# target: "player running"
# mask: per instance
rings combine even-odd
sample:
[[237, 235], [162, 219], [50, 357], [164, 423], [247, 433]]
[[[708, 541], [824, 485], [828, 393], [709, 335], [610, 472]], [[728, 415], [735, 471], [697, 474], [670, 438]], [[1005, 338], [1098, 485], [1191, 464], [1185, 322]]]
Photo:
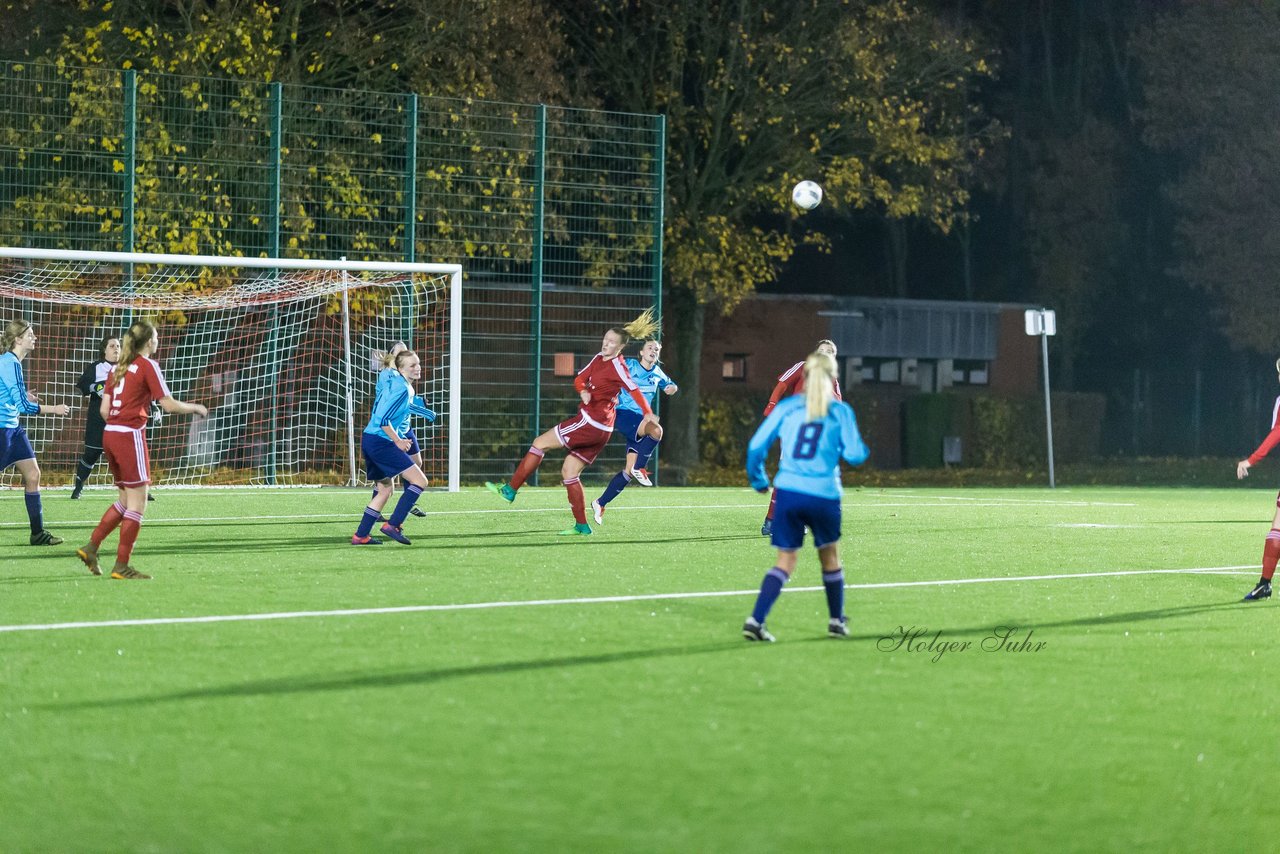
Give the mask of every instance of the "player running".
[[[763, 412], [764, 416], [768, 416], [781, 400], [804, 391], [805, 385], [804, 361], [796, 363], [779, 377], [777, 383]], [[775, 512], [776, 490], [772, 493], [765, 518], [761, 527], [761, 535], [770, 536]], [[834, 359], [838, 353], [835, 343], [828, 339], [822, 339], [816, 344], [815, 351], [825, 353]], [[843, 401], [837, 373], [832, 378], [834, 400]]]
[[848, 624], [844, 609], [844, 577], [838, 551], [841, 528], [841, 459], [854, 466], [868, 459], [868, 450], [860, 436], [852, 408], [834, 397], [837, 367], [833, 356], [819, 349], [803, 362], [806, 381], [806, 394], [791, 396], [777, 404], [750, 440], [746, 467], [751, 486], [761, 493], [770, 488], [764, 461], [773, 441], [780, 438], [782, 450], [775, 490], [777, 509], [771, 542], [778, 550], [776, 563], [764, 577], [754, 610], [742, 627], [746, 640], [772, 642], [776, 638], [764, 627], [767, 615], [795, 569], [806, 526], [813, 532], [814, 544], [818, 550], [829, 613], [828, 636], [840, 638], [848, 637]]
[[145, 433], [152, 402], [158, 402], [161, 409], [169, 414], [194, 414], [204, 418], [209, 412], [203, 404], [181, 402], [172, 396], [158, 363], [151, 358], [158, 347], [158, 333], [148, 321], [135, 321], [123, 336], [120, 359], [107, 379], [99, 409], [104, 421], [103, 448], [118, 491], [118, 500], [109, 507], [92, 533], [89, 543], [77, 550], [77, 554], [93, 575], [102, 575], [97, 555], [101, 544], [117, 526], [120, 530], [115, 564], [110, 574], [112, 579], [139, 580], [152, 577], [133, 568], [129, 563], [145, 511], [150, 480], [149, 450]]
[[24, 497], [31, 530], [29, 543], [34, 546], [59, 545], [64, 541], [44, 528], [40, 487], [41, 472], [32, 446], [19, 420], [21, 415], [51, 414], [66, 416], [71, 411], [67, 404], [51, 405], [40, 404], [28, 391], [25, 382], [22, 363], [35, 348], [37, 339], [31, 323], [25, 320], [11, 320], [0, 335], [0, 376], [0, 472], [15, 465], [24, 482]]
[[[659, 443], [662, 431], [658, 424], [650, 424], [644, 434], [638, 432], [644, 414], [628, 393], [619, 392], [617, 397], [615, 431], [623, 436], [627, 442], [627, 453], [624, 469], [614, 476], [601, 496], [591, 504], [596, 523], [602, 524], [606, 507], [633, 479], [645, 487], [653, 486], [646, 469], [649, 459]], [[625, 363], [632, 378], [651, 405], [659, 391], [669, 396], [677, 393], [678, 387], [658, 364], [662, 345], [655, 338], [642, 343], [638, 359], [628, 358]]]
[[622, 350], [631, 338], [647, 339], [654, 336], [660, 327], [649, 308], [634, 320], [622, 327], [612, 327], [603, 336], [600, 352], [577, 374], [574, 384], [582, 402], [577, 416], [565, 420], [537, 437], [518, 465], [509, 483], [486, 482], [486, 487], [513, 503], [519, 489], [540, 466], [547, 451], [559, 446], [567, 451], [561, 472], [575, 522], [573, 527], [559, 533], [563, 535], [589, 535], [593, 532], [586, 520], [584, 498], [579, 476], [582, 470], [593, 462], [607, 443], [614, 428], [619, 392], [623, 391], [631, 397], [642, 414], [636, 434], [650, 433], [654, 427], [655, 439], [662, 439], [658, 419], [622, 360]]
[[[392, 381], [392, 377], [398, 373], [394, 367], [395, 358], [399, 353], [409, 348], [404, 341], [395, 341], [385, 353], [374, 351], [374, 369], [377, 373], [377, 381], [375, 389], [375, 400], [386, 384]], [[415, 465], [422, 469], [421, 447], [411, 425], [404, 434], [411, 444], [408, 454]], [[426, 513], [416, 506], [410, 507], [410, 515], [417, 517], [425, 517]], [[377, 522], [384, 523], [389, 521], [385, 515], [380, 514]], [[376, 484], [373, 490], [373, 497], [378, 493]]]
[[362, 434], [361, 448], [365, 459], [367, 478], [376, 483], [375, 491], [352, 538], [352, 545], [380, 545], [381, 541], [371, 536], [372, 527], [380, 520], [382, 510], [394, 492], [394, 480], [398, 475], [407, 483], [390, 519], [379, 528], [383, 534], [405, 545], [412, 545], [401, 529], [404, 521], [427, 485], [426, 476], [409, 455], [416, 443], [410, 440], [409, 419], [414, 413], [435, 421], [436, 415], [414, 391], [411, 382], [420, 379], [421, 367], [419, 356], [406, 348], [392, 356], [394, 368], [385, 381], [380, 377], [372, 414]]
[[[1272, 597], [1271, 583], [1277, 564], [1280, 559], [1280, 493], [1277, 498], [1277, 509], [1271, 528], [1264, 541], [1261, 576], [1254, 588], [1244, 597], [1243, 601], [1256, 601]], [[1249, 457], [1237, 463], [1237, 479], [1243, 479], [1248, 476], [1250, 468], [1260, 462], [1280, 441], [1280, 397], [1277, 397], [1273, 409], [1271, 430], [1258, 447]], [[1275, 365], [1280, 376], [1280, 358]]]

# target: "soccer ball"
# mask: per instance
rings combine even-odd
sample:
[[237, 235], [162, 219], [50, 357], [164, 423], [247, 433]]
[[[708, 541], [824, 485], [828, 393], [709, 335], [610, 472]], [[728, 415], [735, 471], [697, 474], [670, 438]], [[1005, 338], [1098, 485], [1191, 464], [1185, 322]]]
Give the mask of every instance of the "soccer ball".
[[793, 203], [798, 207], [804, 210], [812, 210], [821, 202], [823, 195], [822, 188], [815, 182], [805, 179], [794, 186], [791, 194]]

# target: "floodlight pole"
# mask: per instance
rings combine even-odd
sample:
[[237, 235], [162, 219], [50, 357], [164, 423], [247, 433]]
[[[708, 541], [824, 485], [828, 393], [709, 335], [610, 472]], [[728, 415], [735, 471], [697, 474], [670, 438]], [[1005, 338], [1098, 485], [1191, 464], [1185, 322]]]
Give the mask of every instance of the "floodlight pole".
[[1056, 488], [1051, 413], [1050, 381], [1048, 355], [1048, 337], [1056, 333], [1056, 315], [1054, 310], [1042, 309], [1027, 309], [1025, 315], [1026, 331], [1028, 335], [1040, 335], [1045, 407], [1049, 485], [1051, 489]]

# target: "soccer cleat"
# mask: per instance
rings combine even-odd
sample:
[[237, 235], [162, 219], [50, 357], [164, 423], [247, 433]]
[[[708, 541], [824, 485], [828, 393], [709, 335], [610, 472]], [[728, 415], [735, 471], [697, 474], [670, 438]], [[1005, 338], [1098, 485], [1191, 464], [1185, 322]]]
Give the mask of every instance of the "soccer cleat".
[[30, 535], [30, 544], [33, 546], [54, 546], [62, 544], [64, 542], [63, 538], [52, 535], [47, 529]]
[[1242, 601], [1255, 601], [1270, 598], [1272, 594], [1271, 584], [1269, 580], [1260, 580], [1256, 586], [1244, 597]]
[[120, 580], [146, 580], [151, 579], [151, 576], [140, 572], [130, 566], [126, 566], [122, 567], [117, 565], [111, 573], [110, 578]]
[[353, 535], [350, 543], [354, 546], [377, 545], [381, 545], [382, 541], [369, 536], [360, 537], [359, 535]]
[[98, 562], [98, 555], [97, 550], [91, 543], [76, 549], [76, 554], [84, 563], [92, 575], [97, 576], [101, 576], [102, 572]]
[[147, 501], [155, 501], [156, 497], [154, 493], [148, 490], [147, 495]]
[[491, 491], [497, 494], [509, 502], [514, 502], [516, 495], [516, 491], [511, 488], [508, 484], [501, 484], [485, 481], [485, 487]]
[[835, 638], [845, 638], [849, 637], [848, 622], [847, 616], [842, 616], [839, 618], [833, 618], [829, 620], [828, 627], [828, 636]]
[[760, 530], [761, 535], [766, 536], [771, 536], [772, 530], [772, 519], [766, 518], [763, 523]]
[[411, 540], [404, 535], [401, 527], [391, 525], [390, 523], [382, 525], [380, 529], [382, 533], [392, 539], [405, 545], [411, 545]]
[[585, 536], [593, 533], [588, 523], [575, 523], [574, 527], [558, 532], [562, 536], [573, 536], [578, 535]]
[[603, 525], [603, 518], [606, 508], [606, 506], [600, 504], [598, 500], [593, 500], [591, 506], [596, 524]]
[[414, 516], [420, 518], [424, 518], [428, 515], [418, 507], [414, 506], [415, 507], [411, 507], [409, 513]]
[[77, 484], [73, 489], [70, 495], [71, 500], [75, 500], [80, 499], [83, 488], [83, 484]]
[[647, 470], [643, 468], [638, 469], [632, 469], [631, 474], [632, 478], [643, 487], [652, 487], [653, 483], [648, 474]]
[[749, 641], [770, 642], [774, 642], [776, 639], [765, 627], [764, 623], [757, 623], [754, 619], [749, 617], [744, 623], [742, 631], [744, 638]]

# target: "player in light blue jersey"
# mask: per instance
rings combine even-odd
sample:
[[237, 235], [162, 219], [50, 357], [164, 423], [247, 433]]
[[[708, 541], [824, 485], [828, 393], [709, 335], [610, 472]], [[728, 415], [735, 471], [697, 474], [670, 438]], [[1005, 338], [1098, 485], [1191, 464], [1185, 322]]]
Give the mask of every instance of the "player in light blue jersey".
[[30, 545], [57, 545], [63, 542], [62, 538], [53, 535], [44, 528], [40, 487], [40, 471], [33, 448], [19, 420], [21, 415], [52, 414], [66, 417], [71, 409], [67, 404], [43, 405], [27, 390], [22, 362], [35, 348], [37, 339], [31, 323], [25, 320], [11, 320], [0, 335], [0, 443], [0, 472], [15, 465], [23, 479], [25, 501], [31, 529]]
[[838, 370], [833, 356], [815, 351], [804, 362], [805, 392], [786, 398], [776, 406], [749, 441], [746, 469], [752, 487], [762, 493], [770, 489], [764, 459], [776, 438], [781, 442], [781, 458], [775, 483], [777, 504], [770, 542], [778, 549], [777, 561], [764, 578], [752, 615], [744, 623], [743, 636], [752, 641], [774, 641], [765, 627], [766, 617], [795, 569], [806, 526], [811, 530], [820, 558], [829, 613], [828, 634], [833, 637], [848, 637], [848, 627], [844, 607], [844, 577], [838, 551], [841, 528], [841, 459], [854, 466], [866, 460], [869, 452], [859, 433], [854, 412], [848, 404], [834, 399], [834, 380]]
[[406, 545], [412, 544], [402, 531], [403, 522], [428, 484], [422, 469], [408, 456], [413, 444], [408, 437], [410, 416], [416, 414], [434, 420], [435, 415], [414, 392], [411, 382], [420, 379], [421, 367], [418, 354], [406, 349], [394, 355], [394, 374], [387, 377], [385, 383], [380, 379], [372, 413], [362, 435], [361, 445], [365, 460], [367, 477], [376, 483], [375, 492], [364, 513], [352, 541], [352, 545], [378, 545], [382, 542], [371, 536], [373, 525], [378, 522], [383, 508], [393, 493], [395, 476], [401, 476], [407, 485], [390, 518], [380, 529], [386, 536]]
[[[603, 524], [603, 516], [607, 506], [633, 479], [643, 486], [652, 486], [645, 468], [662, 435], [662, 428], [657, 424], [646, 425], [644, 434], [639, 432], [645, 415], [629, 394], [618, 393], [614, 434], [623, 436], [627, 442], [627, 456], [623, 470], [613, 477], [603, 494], [591, 504], [597, 524]], [[669, 396], [678, 392], [678, 387], [658, 364], [662, 345], [657, 340], [651, 339], [643, 342], [638, 359], [628, 358], [625, 363], [632, 378], [643, 396], [652, 403], [660, 391]]]
[[[386, 352], [374, 351], [372, 365], [377, 374], [377, 381], [375, 389], [375, 400], [384, 387], [398, 373], [393, 366], [396, 355], [409, 348], [404, 341], [395, 341]], [[405, 434], [412, 444], [408, 454], [415, 464], [422, 468], [421, 447], [411, 426]], [[416, 517], [425, 517], [426, 513], [415, 505], [410, 510], [410, 514]], [[381, 514], [378, 521], [383, 524], [389, 520]], [[375, 485], [372, 495], [376, 496], [377, 490]], [[431, 421], [436, 420], [433, 413]]]

